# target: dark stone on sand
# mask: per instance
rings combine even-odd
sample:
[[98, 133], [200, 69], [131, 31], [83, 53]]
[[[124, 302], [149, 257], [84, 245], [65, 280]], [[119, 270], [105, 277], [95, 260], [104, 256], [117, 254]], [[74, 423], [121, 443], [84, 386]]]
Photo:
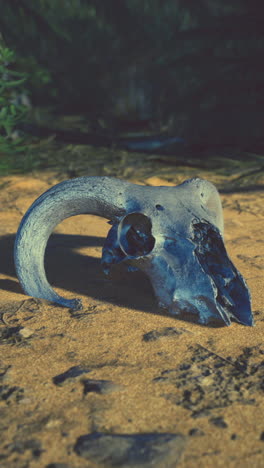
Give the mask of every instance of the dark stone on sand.
[[85, 368], [80, 366], [73, 366], [63, 373], [58, 375], [53, 378], [53, 383], [56, 385], [60, 386], [65, 385], [65, 384], [70, 382], [84, 374], [90, 373], [90, 369]]
[[264, 431], [263, 431], [260, 436], [260, 440], [264, 442]]
[[190, 428], [189, 435], [193, 437], [194, 436], [203, 436], [204, 434], [204, 433], [201, 429], [197, 428], [192, 428], [191, 430]]
[[84, 392], [83, 390], [84, 396], [85, 394], [93, 392], [101, 394], [108, 394], [120, 389], [122, 387], [109, 380], [101, 380], [87, 379], [83, 379], [82, 381], [84, 388]]
[[220, 428], [227, 428], [228, 426], [226, 422], [224, 421], [223, 417], [219, 416], [221, 417], [213, 417], [209, 419], [210, 422], [216, 426]]
[[147, 342], [151, 341], [155, 341], [159, 339], [159, 338], [166, 337], [178, 336], [184, 333], [183, 332], [183, 331], [174, 327], [165, 327], [158, 330], [153, 330], [143, 335], [143, 341]]
[[179, 434], [163, 433], [122, 434], [92, 433], [79, 437], [74, 448], [75, 452], [80, 456], [94, 463], [98, 463], [105, 467], [123, 467], [127, 468], [140, 467], [150, 468], [154, 466], [164, 466], [171, 468], [176, 466], [185, 447], [186, 439], [183, 435]]

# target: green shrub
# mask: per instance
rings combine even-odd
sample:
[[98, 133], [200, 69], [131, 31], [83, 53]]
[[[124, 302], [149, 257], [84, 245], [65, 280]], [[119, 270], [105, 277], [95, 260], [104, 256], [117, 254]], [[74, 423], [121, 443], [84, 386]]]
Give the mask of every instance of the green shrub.
[[25, 139], [16, 132], [16, 126], [27, 117], [28, 110], [27, 106], [20, 102], [25, 92], [24, 86], [27, 78], [25, 73], [15, 70], [16, 58], [15, 53], [6, 46], [0, 38], [0, 174], [5, 174], [10, 172], [14, 162], [13, 160], [16, 155], [21, 153], [28, 149]]
[[227, 2], [220, 0], [169, 0], [165, 1], [157, 0], [58, 0], [0, 0], [0, 28], [4, 38], [13, 50], [17, 52], [21, 69], [28, 72], [32, 100], [36, 106], [54, 106], [57, 112], [83, 113], [91, 120], [99, 118], [106, 123], [117, 117], [132, 120], [150, 118], [171, 132], [195, 143], [240, 144], [248, 146], [248, 142], [263, 141], [264, 95], [263, 91], [264, 71], [263, 61], [264, 45], [263, 23], [264, 13], [260, 0], [250, 2], [234, 0]]
[[22, 138], [14, 138], [14, 132], [16, 125], [24, 119], [29, 109], [19, 101], [19, 95], [24, 92], [24, 86], [26, 79], [26, 75], [13, 69], [13, 64], [16, 62], [15, 53], [0, 42], [0, 151], [4, 153], [15, 152], [22, 150], [24, 148], [21, 144], [23, 140]]

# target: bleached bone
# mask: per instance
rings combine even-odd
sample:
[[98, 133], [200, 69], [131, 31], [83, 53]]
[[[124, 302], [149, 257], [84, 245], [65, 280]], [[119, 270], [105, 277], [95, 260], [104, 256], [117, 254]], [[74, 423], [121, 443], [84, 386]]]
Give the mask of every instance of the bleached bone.
[[131, 266], [143, 270], [149, 277], [160, 306], [165, 308], [173, 315], [185, 316], [204, 324], [212, 322], [229, 325], [232, 318], [245, 325], [253, 325], [249, 292], [243, 278], [229, 259], [223, 241], [223, 220], [221, 202], [217, 190], [210, 182], [196, 178], [188, 180], [175, 187], [153, 187], [137, 185], [109, 177], [82, 177], [63, 182], [51, 188], [36, 200], [22, 219], [15, 242], [15, 262], [17, 274], [24, 291], [33, 297], [46, 299], [70, 308], [81, 308], [81, 301], [77, 299], [70, 300], [60, 296], [52, 289], [46, 277], [44, 266], [44, 256], [48, 238], [57, 224], [68, 217], [81, 214], [94, 214], [111, 220], [112, 225], [103, 249], [102, 262], [106, 274], [112, 265], [125, 261]]

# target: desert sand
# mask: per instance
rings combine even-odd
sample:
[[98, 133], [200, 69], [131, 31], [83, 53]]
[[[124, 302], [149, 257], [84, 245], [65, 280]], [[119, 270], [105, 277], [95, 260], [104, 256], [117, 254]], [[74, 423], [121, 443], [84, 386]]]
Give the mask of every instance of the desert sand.
[[[50, 282], [58, 292], [69, 298], [79, 297], [83, 300], [84, 310], [74, 311], [24, 295], [15, 274], [12, 255], [15, 234], [22, 216], [36, 197], [58, 181], [53, 173], [1, 177], [0, 202], [0, 447], [0, 468], [52, 468], [118, 467], [171, 467], [186, 468], [209, 467], [264, 467], [264, 461], [264, 304], [263, 283], [264, 249], [263, 229], [264, 191], [233, 192], [222, 195], [225, 223], [225, 243], [230, 257], [249, 284], [256, 327], [248, 327], [235, 323], [228, 327], [213, 328], [177, 319], [159, 309], [148, 281], [142, 273], [127, 273], [122, 266], [109, 277], [104, 276], [100, 264], [101, 249], [109, 227], [106, 220], [93, 216], [79, 216], [66, 220], [57, 227], [49, 242], [47, 252], [47, 274]], [[166, 181], [155, 176], [141, 182], [153, 185], [166, 185]]]

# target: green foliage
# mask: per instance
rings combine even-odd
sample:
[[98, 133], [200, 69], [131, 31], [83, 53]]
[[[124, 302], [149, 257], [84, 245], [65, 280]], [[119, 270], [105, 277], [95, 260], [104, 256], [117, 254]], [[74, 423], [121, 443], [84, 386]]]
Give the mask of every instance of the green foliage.
[[[17, 153], [15, 152], [15, 148], [12, 148], [12, 153], [10, 150], [10, 146], [6, 145], [6, 151], [1, 155], [0, 162], [0, 176], [11, 174], [9, 173], [24, 173], [32, 170], [39, 167], [39, 163], [38, 159], [37, 154], [29, 150], [28, 146], [25, 146], [22, 151], [21, 143], [17, 143], [18, 147]], [[2, 154], [2, 147], [0, 143], [0, 148]], [[23, 150], [23, 155], [21, 154]]]
[[16, 62], [15, 53], [6, 47], [0, 41], [0, 150], [2, 153], [17, 152], [23, 151], [22, 138], [13, 139], [12, 134], [17, 124], [23, 120], [27, 113], [27, 108], [22, 104], [16, 101], [17, 96], [24, 91], [23, 85], [25, 84], [26, 78], [25, 74], [12, 69], [12, 65]]
[[17, 61], [15, 53], [4, 45], [0, 37], [0, 175], [9, 173], [12, 170], [19, 171], [23, 171], [32, 166], [32, 159], [33, 155], [30, 152], [28, 143], [24, 138], [15, 134], [17, 124], [21, 123], [26, 118], [28, 111], [27, 107], [21, 103], [19, 99], [21, 94], [25, 93], [26, 74], [20, 71], [14, 69]]
[[264, 48], [264, 35], [263, 31], [264, 11], [261, 0], [233, 0], [226, 2], [218, 0], [139, 0], [67, 0], [0, 0], [0, 28], [7, 43], [19, 54], [19, 69], [28, 71], [33, 103], [56, 106], [57, 110], [80, 112], [85, 111], [87, 116], [112, 118], [117, 115], [126, 118], [141, 118], [146, 115], [188, 140], [225, 142], [253, 140], [262, 138], [264, 98], [263, 88], [264, 74], [263, 58]]

